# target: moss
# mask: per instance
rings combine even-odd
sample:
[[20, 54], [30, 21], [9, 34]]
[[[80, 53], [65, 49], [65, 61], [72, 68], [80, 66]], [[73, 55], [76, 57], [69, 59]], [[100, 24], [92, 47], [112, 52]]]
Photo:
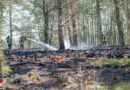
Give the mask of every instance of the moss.
[[4, 40], [0, 39], [0, 47], [4, 47], [6, 44]]
[[129, 58], [125, 59], [111, 59], [104, 58], [100, 59], [96, 61], [92, 61], [91, 64], [94, 65], [104, 65], [108, 64], [113, 65], [130, 65], [130, 59]]
[[4, 58], [5, 57], [2, 51], [0, 51], [0, 58], [2, 61], [2, 68], [3, 74], [8, 74], [6, 73], [11, 72], [11, 70], [6, 61]]
[[96, 85], [86, 85], [85, 89], [88, 90], [95, 90], [93, 89], [100, 90], [105, 90], [105, 87], [104, 86]]
[[13, 86], [9, 86], [5, 89], [10, 90], [19, 90], [15, 88], [17, 87]]
[[88, 90], [95, 90], [93, 89], [100, 90], [130, 90], [130, 81], [124, 82], [123, 81], [121, 82], [115, 83], [111, 85], [101, 85], [97, 82], [95, 80], [95, 86], [94, 83], [89, 84], [85, 85], [85, 89]]
[[52, 88], [49, 90], [60, 90], [57, 88]]
[[110, 85], [108, 90], [118, 90], [116, 89], [121, 90], [130, 90], [130, 82], [118, 82], [118, 83], [111, 85]]

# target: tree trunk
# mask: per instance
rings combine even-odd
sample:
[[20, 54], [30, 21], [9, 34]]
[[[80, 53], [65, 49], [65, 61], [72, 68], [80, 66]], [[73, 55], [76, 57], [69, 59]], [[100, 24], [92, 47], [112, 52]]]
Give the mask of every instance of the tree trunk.
[[[73, 46], [78, 46], [77, 33], [76, 26], [76, 22], [74, 18], [74, 11], [72, 7], [72, 4], [71, 5], [71, 15], [72, 23], [73, 35]], [[73, 3], [72, 2], [71, 0], [70, 3]]]
[[116, 17], [117, 21], [117, 24], [119, 36], [119, 41], [120, 45], [125, 45], [124, 41], [124, 37], [122, 29], [122, 24], [120, 18], [120, 11], [118, 5], [118, 1], [116, 0], [114, 0], [115, 10]]
[[100, 44], [101, 46], [102, 42], [102, 26], [101, 22], [100, 9], [100, 0], [96, 0], [96, 7], [97, 19], [97, 28], [98, 34], [97, 32], [98, 44]]
[[71, 47], [73, 43], [72, 38], [72, 29], [71, 31], [70, 26], [66, 27], [68, 28], [68, 32], [69, 36], [70, 45]]
[[12, 25], [12, 9], [11, 0], [9, 2], [9, 14], [10, 26], [10, 32], [11, 44], [12, 45], [13, 34]]
[[44, 20], [45, 29], [44, 32], [45, 43], [47, 43], [48, 45], [49, 41], [49, 28], [48, 15], [48, 7], [45, 1], [46, 0], [43, 0], [43, 8]]
[[123, 0], [122, 0], [123, 6], [125, 13], [127, 21], [127, 40], [128, 44], [127, 42], [128, 46], [130, 43], [130, 11], [127, 4], [126, 5], [127, 2]]
[[45, 22], [44, 21], [45, 25], [45, 29], [44, 33], [45, 39], [45, 43], [47, 43], [48, 45], [49, 41], [49, 27], [48, 18], [48, 14], [47, 12], [44, 16]]
[[73, 45], [76, 46], [78, 45], [77, 38], [77, 33], [75, 21], [76, 20], [72, 19], [72, 23], [73, 31]]
[[87, 43], [86, 36], [86, 29], [87, 29], [85, 25], [85, 18], [83, 18], [83, 35], [84, 39], [83, 42], [86, 43]]
[[112, 16], [111, 14], [110, 23], [110, 28], [108, 37], [111, 37], [107, 40], [109, 41], [108, 44], [112, 45], [112, 42], [113, 38], [112, 40], [113, 35], [113, 31], [112, 33], [113, 28], [112, 25], [113, 25]]
[[51, 31], [50, 31], [49, 44], [52, 45], [53, 45], [52, 40], [53, 42], [53, 23], [50, 27]]
[[2, 56], [1, 58], [2, 54], [2, 51], [0, 49], [0, 56], [1, 54], [0, 59], [0, 72], [2, 76]]
[[63, 35], [62, 24], [62, 10], [61, 3], [62, 5], [62, 0], [57, 0], [58, 12], [58, 31], [59, 45], [60, 45], [59, 50], [64, 50], [65, 48]]
[[3, 16], [3, 0], [1, 0], [0, 5], [0, 37], [1, 39], [2, 32], [2, 28]]

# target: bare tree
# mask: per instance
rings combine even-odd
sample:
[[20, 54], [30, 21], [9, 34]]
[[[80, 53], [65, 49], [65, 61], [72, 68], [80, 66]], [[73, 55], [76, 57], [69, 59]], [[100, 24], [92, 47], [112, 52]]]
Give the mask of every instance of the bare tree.
[[124, 12], [125, 12], [127, 25], [127, 42], [130, 43], [130, 36], [129, 38], [130, 34], [130, 11], [127, 4], [128, 4], [128, 1], [126, 0], [122, 0]]
[[97, 19], [97, 27], [98, 35], [97, 33], [98, 39], [99, 44], [102, 44], [102, 26], [101, 22], [100, 9], [100, 0], [96, 0], [96, 7]]
[[72, 23], [73, 35], [73, 46], [77, 46], [78, 45], [77, 38], [78, 37], [77, 34], [76, 26], [76, 22], [74, 18], [74, 13], [75, 15], [72, 5], [73, 7], [72, 2], [72, 0], [70, 0], [71, 6], [71, 15]]
[[117, 21], [116, 20], [118, 29], [119, 37], [119, 41], [120, 45], [125, 45], [124, 41], [124, 37], [122, 29], [122, 23], [120, 19], [120, 10], [118, 5], [118, 1], [116, 0], [114, 0], [115, 10], [116, 19]]
[[3, 16], [3, 7], [4, 9], [3, 4], [3, 0], [0, 0], [0, 37], [1, 39], [2, 28]]
[[49, 43], [49, 28], [48, 15], [48, 7], [46, 1], [47, 0], [43, 0], [43, 9], [42, 7], [44, 18], [45, 30], [44, 31], [45, 43]]
[[62, 3], [62, 0], [57, 0], [58, 12], [58, 35], [60, 47], [60, 48], [58, 49], [63, 50], [65, 49], [64, 40], [62, 26], [62, 5], [61, 7]]
[[10, 26], [10, 32], [11, 42], [11, 46], [12, 44], [13, 33], [12, 26], [12, 5], [10, 4], [12, 4], [11, 0], [9, 0], [9, 14]]

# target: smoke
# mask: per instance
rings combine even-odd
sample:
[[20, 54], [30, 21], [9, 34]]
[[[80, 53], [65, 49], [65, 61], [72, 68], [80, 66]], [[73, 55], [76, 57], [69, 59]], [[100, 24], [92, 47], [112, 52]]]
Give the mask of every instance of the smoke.
[[70, 49], [70, 42], [68, 37], [65, 37], [64, 41], [65, 47], [65, 49]]
[[73, 50], [87, 50], [92, 48], [94, 46], [91, 45], [87, 45], [89, 44], [82, 42], [84, 43], [79, 43], [78, 46], [72, 46], [68, 49]]
[[90, 45], [88, 44], [83, 42], [78, 44], [78, 46], [73, 45], [72, 47], [70, 44], [70, 43], [69, 39], [65, 38], [64, 42], [65, 46], [66, 49], [75, 50], [87, 50], [92, 48], [93, 46], [94, 45]]
[[26, 39], [32, 41], [35, 43], [41, 46], [43, 50], [44, 49], [55, 51], [58, 50], [58, 49], [50, 45], [43, 42], [32, 39], [28, 38]]
[[[64, 39], [65, 49], [76, 50], [87, 50], [92, 48], [94, 46], [91, 45], [86, 44], [88, 43], [79, 43], [78, 46], [74, 47], [76, 46], [71, 46], [70, 43], [69, 39], [67, 37]], [[50, 45], [43, 42], [32, 39], [28, 38], [26, 39], [29, 40], [37, 44], [38, 44], [38, 47], [39, 45], [42, 49], [46, 50], [44, 49], [48, 48], [46, 49], [54, 51], [58, 50], [58, 49]]]

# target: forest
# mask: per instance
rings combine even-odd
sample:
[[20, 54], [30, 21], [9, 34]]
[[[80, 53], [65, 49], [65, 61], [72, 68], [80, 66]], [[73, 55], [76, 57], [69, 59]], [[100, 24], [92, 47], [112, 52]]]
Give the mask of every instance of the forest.
[[0, 88], [4, 90], [68, 90], [130, 90], [130, 0], [0, 0]]

